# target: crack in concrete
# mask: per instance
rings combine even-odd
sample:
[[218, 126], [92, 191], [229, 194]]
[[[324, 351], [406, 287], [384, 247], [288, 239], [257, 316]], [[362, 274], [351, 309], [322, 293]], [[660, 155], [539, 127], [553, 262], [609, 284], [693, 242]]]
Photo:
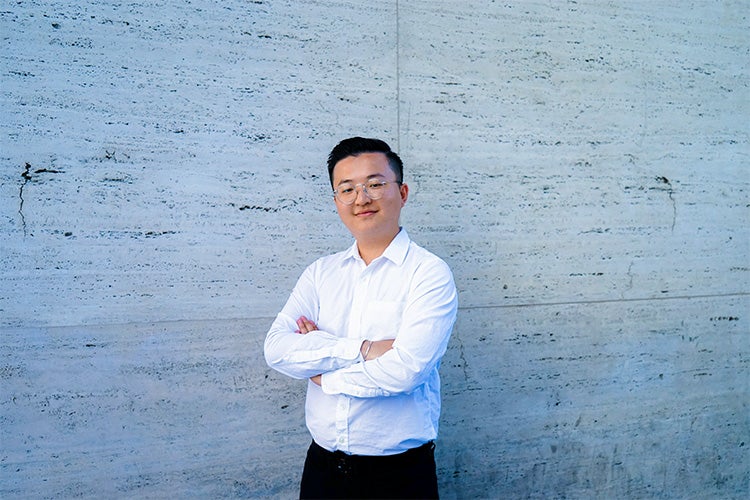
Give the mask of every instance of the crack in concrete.
[[676, 224], [677, 212], [677, 208], [676, 201], [673, 196], [674, 190], [671, 181], [667, 178], [663, 176], [660, 176], [655, 179], [667, 185], [666, 191], [670, 200], [672, 204], [673, 212], [673, 218], [671, 227], [671, 231], [673, 232]]
[[464, 345], [459, 333], [455, 327], [454, 328], [452, 335], [456, 340], [458, 345], [459, 353], [459, 358], [461, 363], [461, 367], [463, 374], [465, 383], [469, 386], [470, 384], [470, 377], [468, 373], [468, 363], [465, 354]]
[[632, 272], [632, 267], [633, 269], [634, 262], [631, 261], [628, 268], [626, 275], [628, 278], [628, 283], [626, 289], [622, 291], [620, 295], [622, 300], [623, 299], [625, 298], [625, 294], [633, 289], [633, 282], [634, 276]]
[[64, 171], [50, 168], [41, 168], [36, 170], [32, 173], [31, 169], [32, 167], [30, 163], [26, 162], [21, 176], [23, 179], [19, 189], [19, 207], [18, 212], [20, 216], [24, 237], [28, 236], [28, 230], [27, 223], [25, 218], [24, 209], [25, 200], [24, 195], [24, 190], [29, 182], [32, 182], [37, 178], [33, 175], [40, 174], [59, 174], [64, 173]]
[[28, 182], [32, 180], [32, 177], [30, 172], [31, 164], [27, 162], [25, 164], [25, 168], [21, 175], [23, 181], [20, 187], [19, 192], [19, 208], [18, 212], [21, 218], [21, 222], [23, 230], [24, 237], [28, 236], [27, 235], [27, 226], [23, 210], [24, 204], [24, 189]]

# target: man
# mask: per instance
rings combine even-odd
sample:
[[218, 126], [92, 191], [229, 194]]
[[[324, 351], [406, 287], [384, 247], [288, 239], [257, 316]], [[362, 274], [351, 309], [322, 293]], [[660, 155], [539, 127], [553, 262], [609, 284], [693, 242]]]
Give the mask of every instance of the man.
[[438, 498], [434, 448], [440, 410], [439, 363], [446, 349], [457, 312], [457, 294], [450, 269], [442, 260], [415, 244], [399, 224], [400, 213], [408, 198], [409, 188], [403, 181], [403, 165], [397, 154], [382, 140], [355, 137], [341, 141], [329, 154], [328, 169], [338, 215], [356, 240], [349, 249], [317, 260], [304, 271], [288, 300], [267, 334], [264, 347], [267, 364], [292, 378], [307, 379], [306, 422], [313, 439], [305, 460], [300, 491], [300, 498]]

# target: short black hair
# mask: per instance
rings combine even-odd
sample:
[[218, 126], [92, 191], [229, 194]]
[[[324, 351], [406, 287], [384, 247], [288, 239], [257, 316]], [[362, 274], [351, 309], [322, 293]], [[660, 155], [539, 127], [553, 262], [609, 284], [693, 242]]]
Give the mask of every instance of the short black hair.
[[328, 159], [328, 171], [331, 184], [333, 187], [333, 171], [336, 164], [343, 159], [352, 156], [356, 156], [367, 153], [383, 153], [387, 158], [390, 168], [396, 175], [396, 180], [399, 184], [403, 182], [403, 164], [398, 154], [391, 150], [390, 146], [385, 142], [379, 139], [358, 137], [352, 137], [343, 140], [336, 145], [330, 153]]

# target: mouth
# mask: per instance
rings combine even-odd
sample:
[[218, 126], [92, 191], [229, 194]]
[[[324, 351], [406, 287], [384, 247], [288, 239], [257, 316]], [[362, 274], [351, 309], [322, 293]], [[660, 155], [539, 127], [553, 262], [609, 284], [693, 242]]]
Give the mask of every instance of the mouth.
[[363, 211], [356, 213], [355, 214], [356, 217], [367, 217], [375, 214], [377, 212], [373, 210], [366, 210], [364, 211]]

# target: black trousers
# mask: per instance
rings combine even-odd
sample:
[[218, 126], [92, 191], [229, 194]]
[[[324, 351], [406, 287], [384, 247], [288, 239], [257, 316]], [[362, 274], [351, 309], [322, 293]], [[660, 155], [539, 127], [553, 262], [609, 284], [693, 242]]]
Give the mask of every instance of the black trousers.
[[434, 442], [429, 442], [422, 446], [397, 455], [377, 456], [348, 455], [340, 451], [331, 452], [319, 446], [313, 441], [307, 453], [301, 481], [300, 499], [369, 498], [378, 499], [395, 498], [404, 499], [409, 498], [432, 499], [438, 498], [436, 467], [434, 457]]

